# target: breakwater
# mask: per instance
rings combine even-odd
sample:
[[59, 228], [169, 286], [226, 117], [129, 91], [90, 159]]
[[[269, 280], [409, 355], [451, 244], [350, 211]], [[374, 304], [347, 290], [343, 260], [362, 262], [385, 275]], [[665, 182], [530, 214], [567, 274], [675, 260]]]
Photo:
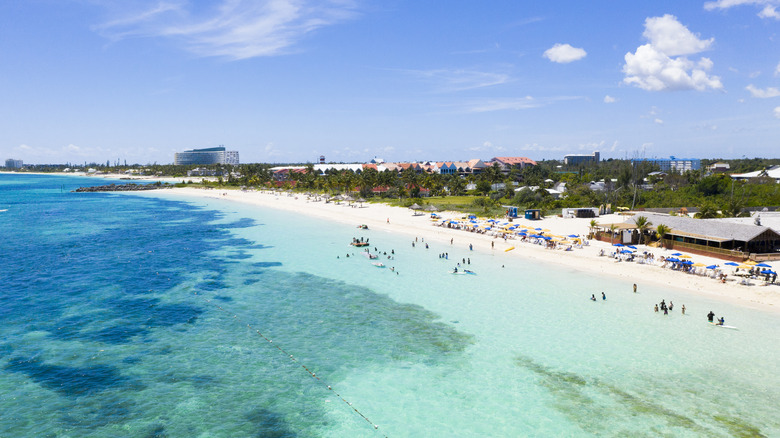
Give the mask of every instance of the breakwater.
[[173, 186], [169, 184], [154, 183], [152, 184], [140, 184], [130, 183], [128, 184], [114, 184], [99, 186], [92, 186], [80, 187], [74, 191], [77, 192], [106, 192], [129, 191], [138, 191], [153, 190], [167, 188], [172, 188]]

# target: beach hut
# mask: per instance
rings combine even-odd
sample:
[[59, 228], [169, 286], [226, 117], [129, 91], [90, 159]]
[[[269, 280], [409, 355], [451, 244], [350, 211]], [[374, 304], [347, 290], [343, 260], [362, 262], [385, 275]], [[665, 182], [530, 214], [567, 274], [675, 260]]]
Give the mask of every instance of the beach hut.
[[541, 218], [541, 210], [537, 209], [527, 209], [526, 208], [524, 218], [530, 220], [540, 220]]

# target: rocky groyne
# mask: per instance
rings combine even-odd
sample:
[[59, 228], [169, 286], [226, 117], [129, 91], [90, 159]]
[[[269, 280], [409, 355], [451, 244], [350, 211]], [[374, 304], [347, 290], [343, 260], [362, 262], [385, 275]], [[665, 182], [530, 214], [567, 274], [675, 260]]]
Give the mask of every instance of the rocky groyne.
[[140, 191], [153, 190], [167, 188], [172, 188], [173, 186], [169, 184], [162, 184], [158, 183], [148, 184], [140, 184], [130, 183], [128, 184], [114, 184], [99, 186], [95, 186], [81, 187], [75, 190], [75, 192], [107, 192], [130, 191]]

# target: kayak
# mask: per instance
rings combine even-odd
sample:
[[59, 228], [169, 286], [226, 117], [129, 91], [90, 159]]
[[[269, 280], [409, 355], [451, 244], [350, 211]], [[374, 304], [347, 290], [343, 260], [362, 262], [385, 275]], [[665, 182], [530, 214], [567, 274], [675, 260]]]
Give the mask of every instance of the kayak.
[[730, 329], [737, 330], [738, 330], [738, 328], [734, 326], [724, 325], [717, 324], [713, 322], [709, 322], [709, 324], [710, 324], [717, 327]]
[[506, 252], [510, 251], [515, 249], [514, 245], [513, 247], [510, 247], [504, 250]]

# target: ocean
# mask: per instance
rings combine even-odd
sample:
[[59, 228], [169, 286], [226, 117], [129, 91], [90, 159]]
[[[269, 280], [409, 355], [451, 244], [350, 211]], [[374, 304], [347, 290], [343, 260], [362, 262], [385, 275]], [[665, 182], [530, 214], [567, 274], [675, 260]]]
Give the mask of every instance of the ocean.
[[[0, 251], [3, 260], [0, 283], [0, 436], [73, 437], [331, 437], [780, 436], [780, 317], [773, 313], [738, 307], [673, 289], [659, 289], [636, 279], [640, 293], [631, 293], [631, 283], [557, 266], [468, 249], [466, 233], [451, 245], [415, 243], [410, 236], [358, 229], [355, 224], [343, 224], [211, 198], [185, 200], [174, 193], [73, 193], [78, 186], [106, 184], [102, 179], [65, 176], [0, 174]], [[354, 237], [366, 239], [385, 267], [377, 267], [349, 243]], [[713, 327], [705, 321], [710, 309], [740, 330]], [[662, 298], [676, 305], [669, 316], [651, 311]], [[450, 270], [461, 260], [477, 275], [451, 275]], [[604, 291], [608, 300], [588, 300]]]

